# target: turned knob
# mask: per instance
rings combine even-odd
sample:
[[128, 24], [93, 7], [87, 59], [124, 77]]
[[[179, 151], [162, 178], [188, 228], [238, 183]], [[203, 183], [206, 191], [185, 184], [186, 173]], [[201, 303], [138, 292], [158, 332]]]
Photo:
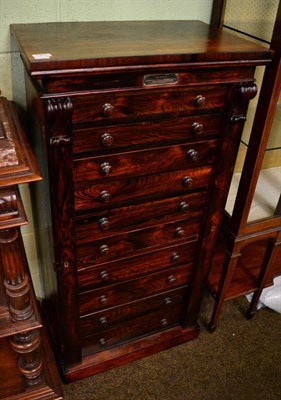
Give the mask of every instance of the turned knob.
[[170, 297], [168, 297], [164, 299], [164, 303], [165, 305], [169, 305], [172, 304], [172, 301]]
[[168, 277], [168, 283], [171, 285], [176, 283], [176, 277], [173, 275], [172, 275]]
[[111, 199], [111, 194], [106, 190], [105, 190], [101, 192], [99, 196], [100, 201], [104, 203], [106, 203], [110, 201]]
[[204, 125], [199, 123], [200, 122], [194, 122], [192, 125], [192, 129], [193, 133], [198, 135], [203, 133], [204, 129]]
[[189, 149], [186, 154], [188, 159], [192, 161], [197, 161], [199, 157], [199, 155], [197, 151], [193, 149]]
[[106, 245], [102, 245], [101, 247], [100, 245], [99, 251], [100, 255], [105, 256], [109, 254], [109, 247]]
[[107, 299], [106, 295], [101, 295], [99, 301], [100, 304], [104, 306], [108, 304], [108, 297]]
[[171, 259], [174, 263], [175, 262], [179, 260], [180, 258], [180, 257], [179, 253], [175, 252], [173, 254], [172, 252]]
[[105, 162], [100, 165], [100, 173], [104, 175], [109, 175], [112, 171], [112, 166], [109, 162]]
[[108, 147], [112, 146], [112, 145], [114, 141], [113, 137], [112, 135], [108, 133], [104, 133], [101, 137], [101, 142], [103, 146]]
[[102, 346], [106, 345], [106, 339], [105, 338], [101, 338], [100, 340], [99, 338], [99, 342], [100, 346]]
[[204, 96], [200, 95], [199, 95], [195, 98], [195, 102], [196, 106], [200, 108], [204, 108], [206, 105], [206, 98]]
[[108, 281], [110, 277], [109, 273], [105, 270], [104, 270], [100, 272], [100, 279], [104, 281]]
[[106, 317], [101, 317], [99, 320], [100, 323], [102, 327], [106, 327], [108, 325], [108, 321]]
[[166, 320], [165, 318], [160, 321], [162, 327], [164, 327], [168, 325], [168, 323], [167, 318]]
[[189, 210], [189, 204], [184, 201], [179, 204], [179, 209], [181, 212], [185, 212]]
[[191, 186], [193, 181], [191, 177], [187, 176], [184, 176], [182, 180], [182, 182], [185, 187], [189, 187]]
[[102, 107], [102, 111], [103, 115], [107, 117], [111, 116], [114, 112], [115, 111], [115, 107], [111, 104], [109, 103], [105, 103]]
[[100, 229], [104, 231], [104, 230], [108, 230], [110, 225], [109, 222], [110, 221], [106, 218], [101, 218], [99, 221], [99, 225]]
[[184, 229], [182, 227], [178, 227], [177, 229], [176, 227], [175, 234], [177, 237], [183, 237], [185, 233]]

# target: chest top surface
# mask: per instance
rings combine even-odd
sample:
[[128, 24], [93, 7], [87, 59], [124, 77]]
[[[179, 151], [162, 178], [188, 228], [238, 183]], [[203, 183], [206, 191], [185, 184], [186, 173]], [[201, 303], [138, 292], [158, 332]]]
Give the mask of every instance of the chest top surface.
[[266, 63], [272, 58], [272, 53], [267, 49], [227, 32], [212, 28], [208, 24], [198, 21], [113, 21], [109, 22], [73, 22], [26, 24], [17, 24], [11, 25], [11, 30], [20, 50], [24, 62], [31, 75], [50, 74], [50, 71], [57, 71], [114, 67], [122, 67], [136, 65], [146, 65], [166, 63], [227, 63], [243, 60], [251, 64]]

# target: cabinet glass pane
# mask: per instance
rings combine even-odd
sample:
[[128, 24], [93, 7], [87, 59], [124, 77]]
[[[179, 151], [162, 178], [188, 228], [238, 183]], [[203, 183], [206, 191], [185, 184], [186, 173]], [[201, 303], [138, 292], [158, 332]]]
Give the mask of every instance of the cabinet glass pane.
[[224, 21], [224, 25], [229, 27], [229, 28], [237, 30], [251, 36], [258, 38], [263, 41], [270, 42], [273, 30], [273, 25], [272, 21], [274, 21], [276, 16], [279, 0], [227, 0]]
[[[278, 213], [280, 214], [281, 164], [281, 96], [280, 96], [266, 149], [263, 160], [263, 164], [260, 173], [248, 218], [249, 223], [265, 218], [272, 217]], [[227, 0], [224, 18], [224, 29], [235, 31], [237, 35], [264, 45], [265, 47], [269, 47], [279, 4], [279, 0]], [[250, 102], [247, 118], [243, 132], [237, 160], [226, 206], [226, 210], [231, 216], [236, 199], [236, 196], [247, 151], [258, 100], [258, 95], [254, 100]], [[264, 72], [264, 67], [257, 67], [255, 76], [257, 85], [260, 90]]]
[[263, 162], [256, 188], [250, 211], [248, 218], [248, 222], [251, 222], [265, 218], [273, 217], [275, 215], [280, 215], [281, 172], [281, 105], [280, 101], [281, 97], [280, 95], [276, 110], [266, 150], [264, 155]]
[[[269, 218], [275, 215], [280, 215], [281, 209], [280, 199], [281, 187], [281, 106], [280, 98], [276, 110], [266, 150], [263, 159], [262, 167], [260, 172], [247, 222], [253, 222], [265, 218]], [[234, 205], [242, 171], [245, 157], [248, 148], [246, 139], [240, 143], [239, 153], [226, 205], [226, 210], [231, 216]]]

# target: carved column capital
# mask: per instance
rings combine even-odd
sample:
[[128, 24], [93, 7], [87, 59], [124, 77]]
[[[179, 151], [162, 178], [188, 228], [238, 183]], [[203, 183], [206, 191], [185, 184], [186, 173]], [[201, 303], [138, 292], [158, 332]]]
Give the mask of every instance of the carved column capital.
[[17, 203], [17, 199], [15, 194], [8, 194], [6, 195], [1, 195], [0, 200], [0, 215], [2, 216], [5, 214], [9, 213], [13, 213], [17, 212], [18, 208]]
[[68, 142], [71, 140], [72, 120], [72, 114], [73, 106], [69, 97], [63, 97], [57, 98], [48, 99], [46, 105], [46, 109], [48, 125], [48, 133], [51, 146], [57, 144], [57, 142]]
[[249, 101], [255, 97], [258, 91], [257, 85], [255, 83], [251, 82], [247, 83], [241, 83], [237, 85], [236, 86], [236, 93], [238, 93], [245, 101]]
[[249, 101], [253, 99], [256, 95], [258, 91], [257, 86], [255, 83], [251, 82], [243, 82], [245, 83], [240, 83], [235, 86], [234, 107], [233, 112], [229, 120], [233, 123], [243, 122], [243, 124], [246, 120], [246, 114]]

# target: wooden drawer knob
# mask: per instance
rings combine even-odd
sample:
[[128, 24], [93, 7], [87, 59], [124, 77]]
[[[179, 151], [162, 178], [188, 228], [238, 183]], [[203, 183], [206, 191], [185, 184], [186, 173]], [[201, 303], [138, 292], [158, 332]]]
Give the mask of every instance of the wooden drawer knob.
[[199, 155], [197, 151], [193, 149], [189, 149], [186, 154], [188, 159], [192, 161], [197, 161], [199, 157]]
[[198, 95], [195, 99], [195, 105], [200, 108], [204, 108], [206, 105], [206, 98], [204, 96], [200, 95]]
[[204, 125], [199, 123], [200, 122], [194, 122], [192, 125], [192, 130], [194, 134], [198, 135], [203, 133], [204, 129]]
[[171, 259], [174, 263], [175, 262], [179, 260], [180, 258], [180, 257], [179, 253], [175, 252], [173, 254], [172, 252]]
[[103, 175], [109, 175], [112, 171], [112, 166], [109, 162], [105, 162], [100, 165], [100, 173]]
[[188, 211], [190, 207], [189, 208], [189, 204], [184, 201], [180, 203], [179, 206], [179, 210], [182, 212], [186, 212]]
[[170, 275], [168, 278], [168, 282], [171, 286], [172, 285], [176, 283], [176, 277], [174, 275]]
[[110, 201], [111, 199], [112, 198], [110, 193], [106, 190], [105, 190], [101, 192], [99, 196], [100, 201], [104, 203], [106, 203]]
[[172, 301], [170, 297], [168, 297], [164, 299], [164, 303], [165, 305], [169, 305], [172, 304]]
[[112, 146], [112, 145], [114, 141], [113, 137], [112, 135], [108, 133], [104, 133], [101, 137], [101, 142], [104, 147], [108, 147]]
[[105, 338], [101, 338], [100, 340], [99, 338], [99, 342], [100, 346], [105, 346], [106, 344], [106, 339]]
[[100, 323], [102, 327], [107, 327], [108, 323], [108, 321], [106, 317], [101, 317], [99, 320]]
[[109, 273], [105, 270], [104, 270], [100, 272], [100, 279], [104, 281], [108, 281], [110, 278], [110, 277]]
[[178, 227], [177, 229], [176, 227], [175, 234], [176, 236], [180, 238], [184, 237], [185, 233], [184, 229], [182, 227]]
[[100, 229], [104, 231], [109, 229], [110, 225], [109, 220], [106, 218], [101, 218], [99, 221], [99, 225]]
[[106, 306], [108, 303], [108, 297], [107, 299], [106, 295], [101, 295], [99, 301], [99, 302], [102, 306]]
[[168, 324], [167, 318], [166, 320], [165, 318], [160, 321], [162, 327], [166, 327]]
[[100, 255], [105, 256], [109, 254], [109, 247], [106, 245], [102, 245], [101, 247], [100, 245], [99, 251]]
[[189, 187], [192, 186], [193, 181], [191, 177], [187, 176], [185, 176], [182, 178], [182, 182], [185, 187]]
[[108, 103], [105, 103], [102, 107], [102, 112], [105, 117], [109, 117], [110, 116], [114, 113], [115, 109], [115, 108], [112, 104]]

